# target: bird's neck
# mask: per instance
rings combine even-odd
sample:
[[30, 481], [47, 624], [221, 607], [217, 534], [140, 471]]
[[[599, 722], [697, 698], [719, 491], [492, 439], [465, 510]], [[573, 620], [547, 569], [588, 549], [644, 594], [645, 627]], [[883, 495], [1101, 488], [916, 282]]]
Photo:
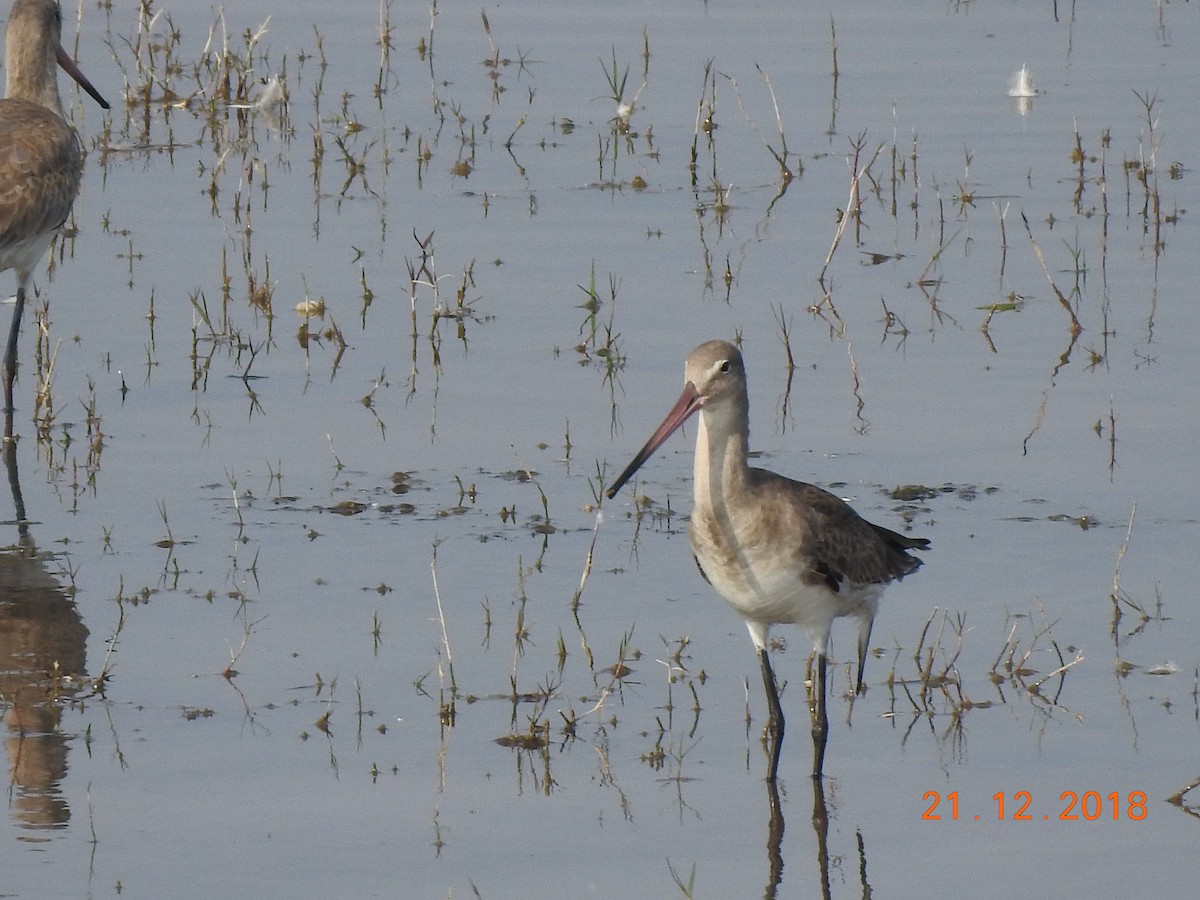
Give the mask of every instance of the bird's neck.
[[5, 99], [21, 99], [41, 105], [65, 120], [65, 115], [58, 90], [57, 75], [57, 63], [54, 57], [31, 52], [30, 48], [21, 44], [14, 46], [11, 40], [6, 46], [6, 61], [7, 77]]
[[716, 506], [723, 504], [730, 493], [735, 492], [747, 481], [749, 474], [747, 459], [748, 447], [748, 417], [735, 409], [704, 409], [700, 414], [694, 468], [695, 503]]

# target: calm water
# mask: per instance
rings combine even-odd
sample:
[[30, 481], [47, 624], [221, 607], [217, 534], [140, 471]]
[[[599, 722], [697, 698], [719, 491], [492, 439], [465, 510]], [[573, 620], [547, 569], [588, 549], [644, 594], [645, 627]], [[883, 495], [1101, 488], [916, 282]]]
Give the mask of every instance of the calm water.
[[[1200, 144], [1189, 85], [1200, 42], [1197, 5], [1113, 3], [876, 3], [798, 10], [783, 4], [505, 4], [480, 8], [363, 2], [179, 7], [140, 24], [135, 3], [85, 9], [76, 53], [114, 112], [67, 95], [90, 156], [73, 239], [57, 247], [22, 336], [13, 497], [0, 564], [1, 707], [10, 777], [0, 894], [13, 897], [312, 896], [949, 896], [1186, 894], [1193, 882], [1200, 799], [1183, 791], [1200, 777], [1194, 554], [1200, 533], [1191, 449], [1200, 438], [1194, 148]], [[814, 796], [803, 716], [804, 640], [786, 628], [775, 660], [791, 722], [777, 799], [763, 782], [761, 683], [745, 630], [696, 574], [686, 543], [692, 429], [672, 440], [629, 489], [597, 515], [595, 499], [675, 400], [686, 351], [716, 336], [741, 338], [750, 375], [753, 440], [765, 466], [833, 488], [874, 521], [933, 539], [924, 570], [889, 590], [875, 630], [867, 696], [847, 704], [853, 636], [835, 628], [832, 730], [823, 791]], [[272, 75], [286, 88], [286, 115], [227, 108], [224, 85], [258, 99]], [[1026, 63], [1039, 93], [1027, 102], [1008, 96], [1009, 80]], [[324, 308], [307, 321], [293, 309], [308, 298]]]

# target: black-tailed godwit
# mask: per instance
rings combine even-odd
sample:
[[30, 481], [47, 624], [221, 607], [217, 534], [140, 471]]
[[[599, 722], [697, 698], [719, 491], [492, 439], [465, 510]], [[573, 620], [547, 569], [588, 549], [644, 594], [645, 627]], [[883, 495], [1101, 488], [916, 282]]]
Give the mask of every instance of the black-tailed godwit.
[[798, 624], [808, 633], [816, 660], [809, 704], [814, 746], [813, 778], [822, 776], [828, 725], [826, 709], [826, 659], [832, 623], [838, 617], [855, 617], [859, 622], [857, 690], [863, 690], [863, 670], [872, 625], [884, 586], [917, 570], [922, 561], [907, 551], [928, 549], [929, 540], [902, 535], [862, 519], [846, 502], [826, 490], [748, 465], [749, 414], [746, 377], [742, 355], [733, 344], [719, 340], [702, 343], [686, 358], [684, 391], [670, 413], [606, 493], [610, 499], [667, 438], [693, 414], [700, 411], [694, 465], [694, 503], [689, 526], [690, 546], [702, 575], [744, 620], [759, 657], [769, 709], [767, 733], [771, 739], [768, 780], [775, 781], [784, 729], [784, 718], [768, 650], [769, 629], [775, 624]]
[[17, 278], [16, 302], [2, 366], [6, 419], [6, 437], [11, 437], [11, 419], [18, 341], [24, 305], [33, 270], [44, 255], [53, 235], [66, 220], [79, 189], [83, 170], [83, 152], [78, 136], [67, 120], [58, 93], [57, 68], [60, 64], [105, 110], [110, 107], [61, 47], [61, 11], [56, 0], [14, 0], [7, 23], [5, 64], [7, 71], [6, 95], [0, 102], [0, 271], [14, 268]]

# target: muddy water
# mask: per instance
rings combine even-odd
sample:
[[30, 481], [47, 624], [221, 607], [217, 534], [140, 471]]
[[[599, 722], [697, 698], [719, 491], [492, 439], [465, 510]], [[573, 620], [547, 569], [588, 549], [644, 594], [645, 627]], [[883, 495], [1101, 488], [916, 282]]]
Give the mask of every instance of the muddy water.
[[[2, 890], [13, 896], [744, 896], [957, 894], [1184, 892], [1197, 824], [1195, 793], [1167, 802], [1199, 777], [1193, 607], [1197, 353], [1194, 121], [1183, 87], [1198, 49], [1194, 6], [888, 4], [800, 11], [730, 3], [677, 11], [636, 4], [410, 8], [364, 3], [168, 9], [151, 23], [129, 8], [84, 11], [77, 55], [115, 113], [69, 95], [90, 159], [71, 239], [36, 278], [48, 325], [25, 320], [5, 563], [0, 568], [5, 746], [10, 776]], [[743, 341], [759, 464], [836, 489], [872, 520], [933, 539], [924, 570], [888, 591], [876, 628], [866, 697], [846, 702], [854, 638], [836, 628], [832, 731], [823, 790], [813, 792], [803, 718], [804, 640], [784, 628], [775, 662], [791, 724], [776, 798], [763, 782], [761, 687], [745, 630], [696, 574], [685, 540], [692, 429], [671, 441], [628, 490], [597, 513], [596, 498], [674, 400], [687, 350], [717, 335]], [[275, 75], [287, 91], [287, 110], [231, 110]], [[1008, 97], [1010, 78], [1026, 63], [1038, 94]]]

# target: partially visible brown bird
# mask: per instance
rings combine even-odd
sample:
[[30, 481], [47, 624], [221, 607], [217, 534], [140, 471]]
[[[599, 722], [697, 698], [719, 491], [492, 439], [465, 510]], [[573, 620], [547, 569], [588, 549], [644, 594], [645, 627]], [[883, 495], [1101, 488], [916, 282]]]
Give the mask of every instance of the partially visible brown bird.
[[83, 153], [78, 135], [67, 121], [58, 93], [57, 68], [60, 64], [105, 110], [110, 107], [61, 47], [61, 11], [56, 0], [15, 0], [10, 11], [6, 35], [6, 57], [7, 81], [5, 99], [0, 100], [0, 271], [14, 268], [17, 278], [16, 302], [2, 367], [6, 420], [6, 437], [10, 437], [14, 382], [17, 366], [17, 347], [25, 300], [33, 271], [44, 254], [54, 234], [66, 220], [79, 189], [83, 170]]

